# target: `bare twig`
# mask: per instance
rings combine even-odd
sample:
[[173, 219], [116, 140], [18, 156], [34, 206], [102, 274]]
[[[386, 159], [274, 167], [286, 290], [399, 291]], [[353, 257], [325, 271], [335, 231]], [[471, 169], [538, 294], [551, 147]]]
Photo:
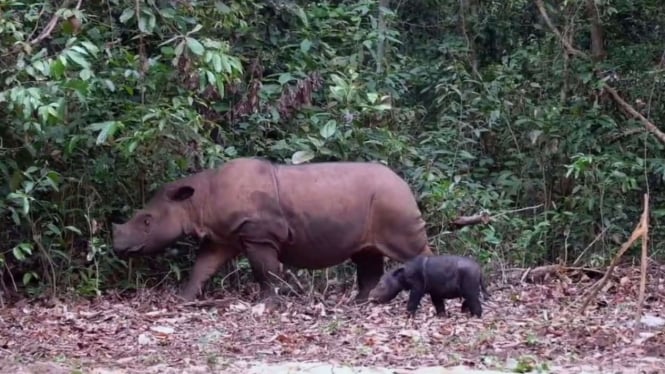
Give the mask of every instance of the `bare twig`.
[[643, 232], [642, 239], [641, 268], [640, 271], [641, 275], [640, 280], [639, 294], [637, 304], [633, 334], [634, 338], [637, 335], [642, 312], [645, 295], [646, 282], [647, 264], [648, 260], [647, 255], [648, 250], [649, 216], [649, 195], [644, 193], [644, 211], [642, 219]]
[[577, 265], [586, 252], [603, 236], [608, 229], [608, 227], [605, 227], [580, 254], [573, 263], [573, 266]]
[[[56, 15], [55, 13], [42, 31], [37, 37], [27, 42], [31, 45], [35, 45], [39, 43], [43, 40], [49, 37], [54, 29], [58, 22], [59, 17], [56, 10]], [[59, 8], [64, 8], [68, 7], [71, 1], [69, 0], [65, 0]], [[78, 1], [75, 7], [76, 10], [80, 9], [82, 4], [82, 0], [78, 0]]]
[[485, 212], [471, 216], [465, 216], [459, 217], [452, 222], [451, 221], [451, 226], [456, 228], [460, 228], [466, 226], [474, 225], [482, 223], [482, 224], [486, 224], [491, 221], [491, 217]]
[[[618, 262], [624, 253], [628, 251], [637, 239], [641, 237], [644, 239], [648, 234], [648, 194], [644, 195], [645, 206], [640, 221], [627, 241], [623, 244], [606, 271], [604, 276], [593, 286], [586, 299], [581, 307], [581, 313], [583, 313], [590, 302], [596, 295], [600, 289], [604, 286]], [[641, 300], [637, 310], [641, 313]], [[642, 276], [644, 279], [646, 270], [644, 270]], [[643, 270], [645, 265], [643, 263]], [[645, 249], [643, 246], [643, 252]]]
[[665, 134], [655, 125], [640, 113], [624, 100], [620, 96], [615, 89], [605, 84], [604, 89], [611, 95], [615, 102], [621, 106], [621, 108], [640, 121], [648, 131], [652, 133], [661, 143], [665, 144]]
[[543, 0], [534, 0], [537, 6], [543, 19], [552, 32], [556, 35], [561, 43], [569, 54], [586, 59], [590, 57], [583, 52], [573, 47], [562, 35], [559, 31], [554, 25], [549, 17], [544, 5]]
[[543, 204], [538, 204], [538, 205], [529, 207], [521, 208], [513, 210], [507, 211], [491, 216], [486, 212], [481, 213], [469, 216], [462, 216], [457, 218], [450, 223], [453, 229], [458, 229], [467, 226], [475, 225], [480, 224], [487, 224], [492, 221], [494, 221], [499, 217], [505, 216], [509, 214], [523, 211], [536, 209], [543, 206]]

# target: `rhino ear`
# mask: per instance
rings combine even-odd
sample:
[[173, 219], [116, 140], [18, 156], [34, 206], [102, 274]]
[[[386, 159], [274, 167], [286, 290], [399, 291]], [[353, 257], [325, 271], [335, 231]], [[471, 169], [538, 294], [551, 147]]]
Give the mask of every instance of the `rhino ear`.
[[195, 192], [194, 188], [190, 186], [181, 186], [170, 189], [167, 193], [167, 196], [170, 200], [175, 201], [183, 201], [190, 198]]
[[404, 267], [399, 267], [394, 270], [393, 271], [393, 276], [399, 280], [403, 279], [404, 277]]

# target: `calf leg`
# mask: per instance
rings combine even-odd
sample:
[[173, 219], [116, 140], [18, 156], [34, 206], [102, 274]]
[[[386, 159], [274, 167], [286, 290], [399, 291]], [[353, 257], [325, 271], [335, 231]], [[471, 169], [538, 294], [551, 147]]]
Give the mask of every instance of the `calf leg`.
[[461, 312], [464, 313], [468, 311], [469, 311], [469, 305], [467, 300], [465, 299], [464, 299], [461, 305]]
[[237, 252], [223, 247], [209, 241], [205, 241], [202, 245], [195, 262], [193, 269], [187, 282], [184, 288], [179, 292], [179, 296], [188, 301], [194, 300], [200, 293], [205, 283], [212, 275], [218, 271], [221, 266], [229, 260], [237, 255]]
[[439, 296], [435, 296], [434, 294], [430, 294], [430, 297], [433, 304], [435, 308], [436, 314], [438, 316], [445, 316], [446, 314], [445, 305], [445, 301], [443, 297]]
[[410, 291], [409, 297], [407, 303], [407, 311], [411, 317], [415, 316], [415, 313], [419, 305], [421, 300], [424, 295], [424, 289], [414, 287]]
[[470, 292], [463, 295], [464, 299], [462, 306], [462, 312], [469, 310], [472, 316], [473, 315], [480, 318], [482, 315], [482, 307], [479, 298], [478, 292], [474, 293]]

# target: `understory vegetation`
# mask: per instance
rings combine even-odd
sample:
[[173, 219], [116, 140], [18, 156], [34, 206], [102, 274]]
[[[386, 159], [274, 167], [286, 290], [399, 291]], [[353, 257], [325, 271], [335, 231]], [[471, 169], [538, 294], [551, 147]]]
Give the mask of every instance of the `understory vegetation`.
[[[349, 160], [383, 161], [407, 180], [413, 188], [427, 222], [429, 236], [435, 251], [471, 255], [485, 265], [530, 266], [553, 263], [605, 266], [631, 234], [643, 210], [644, 193], [649, 193], [650, 218], [649, 252], [655, 258], [662, 258], [665, 242], [663, 230], [665, 161], [662, 156], [665, 135], [659, 129], [665, 120], [665, 7], [660, 0], [447, 0], [232, 1], [136, 0], [32, 2], [0, 0], [0, 256], [1, 288], [5, 294], [39, 295], [69, 290], [91, 296], [110, 288], [127, 289], [183, 278], [191, 265], [194, 243], [185, 239], [174, 252], [151, 258], [118, 259], [111, 250], [110, 223], [126, 220], [163, 183], [241, 156], [256, 156], [287, 163]], [[455, 228], [453, 220], [485, 212], [492, 218], [488, 223]], [[346, 264], [330, 270], [345, 282], [353, 282], [353, 268]], [[252, 277], [244, 258], [237, 261], [240, 276]], [[627, 254], [637, 255], [639, 244]]]

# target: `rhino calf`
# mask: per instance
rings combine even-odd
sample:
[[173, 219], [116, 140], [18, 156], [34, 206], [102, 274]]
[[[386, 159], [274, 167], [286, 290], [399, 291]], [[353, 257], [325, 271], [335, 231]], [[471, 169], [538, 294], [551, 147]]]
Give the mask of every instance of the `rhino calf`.
[[463, 298], [462, 312], [470, 311], [471, 314], [480, 318], [482, 314], [482, 308], [479, 298], [481, 290], [486, 298], [490, 296], [485, 287], [481, 268], [478, 263], [468, 257], [451, 255], [420, 255], [406, 262], [402, 265], [383, 275], [376, 287], [369, 294], [370, 300], [379, 303], [386, 303], [392, 300], [403, 290], [409, 290], [410, 292], [407, 304], [407, 310], [410, 315], [414, 315], [425, 293], [429, 294], [438, 316], [445, 315], [445, 299]]

